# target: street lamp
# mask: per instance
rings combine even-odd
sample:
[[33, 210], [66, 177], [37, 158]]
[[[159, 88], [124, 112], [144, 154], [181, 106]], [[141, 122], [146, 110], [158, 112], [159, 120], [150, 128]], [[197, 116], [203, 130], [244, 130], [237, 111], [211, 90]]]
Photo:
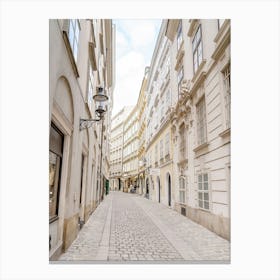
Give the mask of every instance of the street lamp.
[[104, 90], [103, 87], [97, 87], [97, 94], [93, 96], [93, 98], [95, 101], [97, 105], [97, 109], [95, 111], [98, 118], [94, 119], [86, 119], [80, 118], [80, 130], [91, 127], [94, 122], [97, 122], [103, 119], [106, 112], [105, 107], [105, 101], [109, 100], [108, 99], [108, 96], [103, 93]]
[[103, 140], [103, 122], [104, 116], [106, 112], [105, 107], [105, 103], [108, 99], [108, 96], [104, 94], [104, 90], [103, 87], [97, 87], [97, 92], [98, 93], [93, 96], [93, 100], [96, 102], [97, 108], [95, 111], [97, 118], [95, 119], [86, 119], [80, 118], [80, 131], [93, 125], [93, 123], [101, 121], [102, 125], [101, 129], [100, 148], [100, 170], [99, 174], [100, 178], [99, 184], [100, 188], [99, 192], [99, 201], [101, 197], [102, 199], [103, 197], [103, 190], [102, 185], [103, 187], [102, 176], [102, 152], [103, 146], [102, 148]]

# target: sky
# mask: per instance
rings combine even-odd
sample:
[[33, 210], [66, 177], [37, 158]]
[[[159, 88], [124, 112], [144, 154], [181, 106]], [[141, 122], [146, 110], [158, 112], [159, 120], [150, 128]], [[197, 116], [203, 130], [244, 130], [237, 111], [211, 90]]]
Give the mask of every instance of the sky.
[[126, 19], [127, 20], [113, 20], [113, 22], [116, 26], [116, 76], [115, 89], [113, 95], [114, 102], [113, 111], [113, 116], [125, 106], [130, 106], [136, 104], [142, 81], [144, 75], [145, 67], [150, 65], [151, 60], [156, 42], [161, 23], [161, 20], [157, 19], [134, 19], [130, 20]]

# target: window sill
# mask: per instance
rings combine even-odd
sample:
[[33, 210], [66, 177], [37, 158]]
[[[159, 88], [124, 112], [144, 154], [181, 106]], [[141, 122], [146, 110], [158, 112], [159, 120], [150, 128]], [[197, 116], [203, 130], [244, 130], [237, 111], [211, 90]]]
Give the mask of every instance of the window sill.
[[199, 207], [198, 208], [199, 210], [209, 213], [211, 213], [210, 209], [206, 209]]
[[206, 148], [210, 145], [208, 144], [210, 143], [206, 142], [202, 144], [193, 149], [194, 152], [197, 152], [204, 148]]
[[59, 218], [60, 217], [56, 216], [49, 219], [49, 224], [50, 224], [58, 220]]
[[231, 128], [228, 128], [226, 129], [219, 134], [220, 137], [224, 138], [228, 136], [230, 136], [231, 130]]
[[188, 21], [190, 22], [189, 28], [187, 33], [188, 37], [192, 37], [194, 33], [194, 30], [195, 32], [197, 25], [198, 27], [198, 19], [193, 19]]

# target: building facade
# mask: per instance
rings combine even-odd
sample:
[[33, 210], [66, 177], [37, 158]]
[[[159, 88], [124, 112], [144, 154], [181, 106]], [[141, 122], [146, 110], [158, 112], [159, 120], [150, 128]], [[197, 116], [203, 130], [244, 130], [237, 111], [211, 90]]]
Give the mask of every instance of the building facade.
[[[113, 99], [115, 58], [115, 31], [111, 20], [101, 20], [58, 19], [49, 21], [49, 126], [49, 259], [54, 260], [67, 249], [76, 237], [80, 229], [100, 202], [104, 193], [104, 184], [109, 177], [108, 144], [108, 137], [107, 132], [110, 125], [111, 111]], [[96, 119], [96, 105], [92, 95], [97, 94], [97, 87], [102, 87], [104, 93], [109, 99], [106, 106], [107, 113], [102, 121], [94, 123], [91, 127], [84, 129], [80, 128], [80, 119]]]
[[153, 200], [164, 204], [167, 206], [174, 207], [174, 196], [175, 196], [173, 184], [173, 156], [171, 141], [171, 121], [170, 117], [172, 105], [176, 100], [172, 96], [171, 63], [171, 43], [165, 35], [166, 21], [163, 20], [150, 66], [150, 71], [147, 83], [147, 106], [146, 110], [147, 120], [146, 143], [146, 189], [149, 193], [149, 198]]
[[175, 191], [175, 209], [179, 212], [225, 238], [230, 240], [230, 105], [230, 20], [194, 20], [167, 20], [166, 34], [171, 43], [171, 67], [173, 71], [173, 92], [177, 94], [177, 102], [171, 113], [173, 153], [173, 171]]
[[145, 67], [145, 73], [143, 78], [141, 86], [137, 103], [138, 115], [138, 121], [139, 125], [138, 134], [139, 143], [138, 148], [138, 176], [137, 193], [140, 194], [146, 194], [145, 181], [145, 166], [146, 160], [145, 156], [146, 138], [146, 119], [147, 121], [146, 114], [146, 94], [147, 80], [149, 73], [149, 67]]
[[122, 179], [123, 163], [122, 165], [123, 155], [123, 140], [124, 126], [124, 122], [127, 116], [133, 108], [132, 106], [126, 106], [112, 118], [112, 122], [110, 136], [110, 190], [123, 190]]
[[138, 149], [139, 145], [138, 132], [139, 125], [138, 118], [138, 113], [137, 106], [134, 106], [132, 110], [125, 120], [124, 123], [124, 129], [123, 152], [123, 192], [129, 192], [133, 189], [137, 190], [136, 189], [138, 182]]

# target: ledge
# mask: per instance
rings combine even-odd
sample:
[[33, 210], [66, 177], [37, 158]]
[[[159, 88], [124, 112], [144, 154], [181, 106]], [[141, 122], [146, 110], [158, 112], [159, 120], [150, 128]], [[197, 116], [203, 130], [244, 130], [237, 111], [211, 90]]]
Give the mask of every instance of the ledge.
[[[217, 60], [221, 55], [226, 48], [230, 43], [230, 29], [229, 25], [226, 25], [227, 30], [221, 30], [220, 29], [221, 33], [218, 33], [219, 37], [217, 40], [216, 48], [211, 57], [212, 59]], [[225, 26], [224, 24], [223, 27]]]
[[191, 81], [193, 85], [190, 91], [190, 95], [192, 96], [197, 89], [205, 79], [206, 77], [206, 70], [204, 69], [205, 63], [206, 65], [206, 60], [204, 59], [198, 68], [196, 73], [192, 79]]
[[191, 19], [190, 22], [190, 24], [187, 34], [189, 37], [192, 37], [194, 32], [196, 28], [194, 27], [196, 27], [198, 23], [198, 19]]
[[49, 220], [49, 224], [50, 224], [58, 220], [59, 218], [60, 217], [56, 216], [50, 219]]
[[229, 136], [231, 131], [231, 128], [228, 128], [224, 130], [220, 133], [219, 132], [219, 136], [224, 138], [225, 137]]
[[167, 22], [166, 30], [165, 32], [165, 36], [172, 41], [174, 40], [175, 36], [176, 33], [178, 28], [179, 22], [181, 20], [177, 19], [169, 19]]
[[194, 152], [198, 152], [200, 150], [209, 146], [209, 144], [210, 143], [206, 142], [202, 144], [193, 149]]

